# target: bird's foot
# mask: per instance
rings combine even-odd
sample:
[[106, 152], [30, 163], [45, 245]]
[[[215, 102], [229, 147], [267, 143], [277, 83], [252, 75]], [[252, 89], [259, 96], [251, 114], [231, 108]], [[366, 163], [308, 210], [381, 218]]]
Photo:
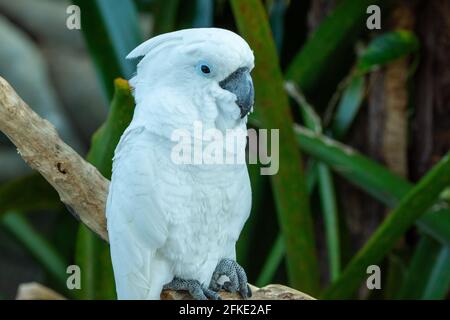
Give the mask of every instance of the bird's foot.
[[[247, 277], [245, 272], [243, 268], [235, 261], [231, 259], [222, 259], [217, 266], [213, 274], [210, 285], [210, 289], [216, 291], [223, 289], [229, 292], [233, 293], [238, 291], [244, 299], [250, 298], [252, 294], [250, 287], [248, 286]], [[223, 276], [225, 276], [229, 279], [225, 282], [221, 281]]]
[[216, 300], [222, 300], [219, 294], [203, 285], [197, 280], [186, 280], [175, 277], [172, 281], [164, 286], [164, 289], [168, 289], [177, 291], [181, 290], [185, 290], [189, 292], [192, 297], [196, 300], [209, 300], [207, 299]]

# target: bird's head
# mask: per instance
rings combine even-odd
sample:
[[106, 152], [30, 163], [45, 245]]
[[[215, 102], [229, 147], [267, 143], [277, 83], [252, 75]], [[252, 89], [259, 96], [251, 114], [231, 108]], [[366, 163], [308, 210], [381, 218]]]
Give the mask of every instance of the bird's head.
[[[131, 81], [137, 104], [149, 104], [147, 111], [163, 117], [171, 116], [184, 121], [197, 120], [215, 123], [216, 127], [222, 128], [235, 127], [246, 122], [246, 116], [252, 108], [254, 103], [254, 91], [252, 79], [250, 73], [254, 66], [254, 58], [253, 53], [246, 41], [236, 34], [228, 30], [213, 28], [199, 28], [182, 30], [160, 35], [145, 42], [132, 51], [126, 58], [133, 58], [144, 57], [138, 65], [136, 75]], [[160, 100], [157, 104], [150, 101], [155, 92], [164, 95], [167, 99], [167, 104]], [[154, 108], [163, 110], [149, 110]]]

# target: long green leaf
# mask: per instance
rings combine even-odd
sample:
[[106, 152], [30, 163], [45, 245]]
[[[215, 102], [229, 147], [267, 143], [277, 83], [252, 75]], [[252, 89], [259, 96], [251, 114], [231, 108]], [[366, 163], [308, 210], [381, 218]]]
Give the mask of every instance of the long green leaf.
[[139, 26], [138, 17], [134, 2], [131, 0], [73, 0], [73, 3], [79, 6], [81, 10], [81, 18], [82, 30], [91, 55], [93, 58], [100, 78], [109, 102], [112, 97], [114, 92], [113, 80], [118, 77], [129, 78], [135, 70], [135, 61], [125, 59], [126, 55], [142, 41], [142, 36]]
[[[367, 157], [364, 156], [355, 150], [332, 139], [313, 132], [297, 125], [295, 129], [300, 147], [307, 154], [317, 159], [326, 163], [336, 172], [354, 184], [367, 192], [388, 206], [393, 207], [397, 205], [398, 201], [408, 193], [413, 188], [412, 184], [401, 177], [392, 173], [386, 168]], [[417, 220], [417, 226], [422, 230], [442, 242], [450, 245], [450, 209], [444, 204], [440, 204], [427, 211], [428, 212]]]
[[[126, 55], [142, 41], [136, 9], [133, 0], [73, 0], [81, 8], [82, 28], [86, 41], [97, 68], [98, 73], [109, 101], [112, 97], [114, 92], [113, 81], [118, 77], [130, 78], [135, 69], [135, 61], [125, 60]], [[115, 297], [114, 283], [111, 263], [109, 255], [109, 247], [84, 227], [80, 225], [77, 242], [76, 259], [82, 270], [83, 284], [82, 289], [79, 293], [79, 298], [89, 299], [94, 298], [109, 299]], [[109, 144], [110, 140], [116, 139], [116, 134], [106, 129], [111, 129], [128, 119], [117, 118], [118, 123], [107, 124], [94, 139], [95, 146], [91, 152], [88, 160], [94, 162], [105, 177], [110, 173], [112, 153], [116, 144]], [[98, 137], [103, 135], [107, 136], [104, 141]]]
[[282, 259], [285, 255], [285, 245], [284, 240], [281, 233], [279, 234], [273, 246], [270, 251], [270, 253], [260, 274], [256, 282], [256, 286], [260, 287], [264, 286], [270, 283], [276, 271], [280, 264]]
[[[339, 229], [337, 208], [335, 192], [332, 176], [328, 166], [323, 163], [318, 163], [316, 168], [317, 172], [320, 198], [321, 205], [324, 216], [326, 241], [328, 251], [330, 275], [333, 282], [339, 275], [341, 262]], [[300, 92], [292, 83], [286, 84], [286, 89], [290, 95], [297, 103], [299, 105], [303, 120], [307, 128], [317, 133], [322, 133], [322, 124], [320, 119], [314, 110], [314, 108], [307, 102], [305, 97]]]
[[[114, 280], [109, 250], [109, 246], [84, 226], [80, 226], [77, 241], [76, 259], [83, 271], [82, 275], [84, 286], [79, 294], [79, 298], [88, 299], [111, 299], [115, 298]], [[110, 111], [107, 120], [93, 136], [91, 149], [86, 158], [107, 178], [111, 176], [113, 154], [122, 134], [130, 122], [134, 111], [134, 100], [128, 82], [122, 79], [115, 79], [115, 94], [111, 104]]]
[[336, 53], [344, 47], [350, 47], [361, 33], [368, 30], [365, 23], [368, 16], [366, 10], [369, 5], [378, 5], [383, 1], [375, 0], [343, 0], [320, 25], [308, 40], [296, 57], [293, 60], [287, 71], [287, 79], [293, 81], [298, 84], [303, 91], [309, 91], [316, 86], [318, 82], [326, 73], [328, 68], [331, 64], [336, 63]]
[[[271, 249], [267, 258], [264, 263], [256, 282], [257, 286], [263, 286], [269, 284], [273, 278], [275, 273], [276, 272], [284, 257], [286, 252], [284, 241], [281, 233], [279, 233]], [[312, 165], [307, 168], [306, 175], [306, 182], [308, 194], [312, 194], [311, 193], [317, 181], [317, 162], [313, 162]]]
[[[301, 148], [305, 153], [320, 161], [327, 163], [333, 170], [354, 184], [367, 192], [388, 206], [391, 207], [395, 206], [398, 202], [406, 193], [412, 189], [413, 185], [403, 178], [392, 173], [386, 168], [367, 157], [364, 156], [355, 150], [340, 143], [332, 139], [296, 125], [295, 129], [298, 141]], [[440, 204], [432, 208], [416, 221], [416, 225], [423, 231], [442, 243], [450, 246], [450, 209], [444, 204]], [[283, 257], [283, 252], [279, 252], [273, 255]], [[254, 125], [260, 125], [257, 121], [253, 119]], [[263, 272], [266, 267], [274, 268], [268, 265], [263, 268]], [[281, 262], [280, 258], [277, 262]]]
[[58, 281], [61, 287], [65, 287], [67, 278], [66, 271], [67, 264], [64, 260], [47, 240], [38, 233], [20, 213], [14, 211], [10, 211], [3, 216], [1, 220], [4, 227], [19, 240], [30, 253], [44, 268], [52, 277]]
[[426, 235], [422, 235], [421, 239], [417, 245], [406, 274], [406, 278], [396, 296], [397, 299], [419, 299], [422, 297], [430, 277], [431, 272], [437, 256], [442, 245], [440, 243]]
[[322, 209], [324, 216], [326, 241], [327, 245], [330, 270], [330, 277], [332, 282], [336, 280], [339, 276], [341, 271], [341, 262], [340, 243], [339, 228], [337, 208], [335, 191], [331, 173], [329, 167], [323, 163], [319, 163], [318, 166], [319, 191], [321, 199]]
[[279, 129], [279, 138], [282, 142], [279, 147], [279, 172], [271, 177], [280, 225], [286, 243], [288, 272], [291, 285], [312, 294], [317, 293], [319, 288], [318, 264], [316, 255], [312, 221], [309, 209], [309, 201], [301, 167], [301, 158], [296, 145], [294, 133], [292, 129], [293, 121], [290, 113], [288, 99], [283, 87], [283, 80], [274, 43], [264, 8], [259, 0], [237, 1], [231, 1], [233, 11], [239, 31], [255, 51], [257, 65], [253, 73], [255, 82], [256, 102], [255, 109], [265, 129]]
[[134, 111], [135, 103], [128, 82], [120, 78], [115, 80], [115, 94], [111, 104], [108, 116], [104, 124], [93, 135], [91, 148], [87, 156], [88, 161], [98, 168], [101, 173], [107, 178], [111, 178], [112, 166], [112, 160], [114, 153], [114, 151], [119, 141], [121, 136], [131, 121]]
[[363, 54], [359, 57], [357, 67], [358, 71], [362, 72], [366, 72], [372, 69], [397, 59], [418, 50], [419, 46], [419, 42], [416, 36], [412, 32], [404, 30], [399, 30], [397, 31], [389, 32], [375, 38], [364, 51]]
[[349, 77], [344, 80], [333, 97], [331, 102], [336, 101], [342, 94], [331, 125], [332, 136], [339, 140], [343, 138], [357, 114], [362, 104], [365, 91], [365, 82], [364, 73], [375, 68], [386, 64], [417, 50], [418, 46], [418, 40], [410, 31], [397, 31], [385, 33], [373, 39], [360, 55], [356, 64]]
[[159, 0], [155, 2], [153, 12], [155, 20], [153, 33], [156, 35], [168, 32], [174, 31], [176, 25], [176, 21], [180, 0]]
[[332, 136], [338, 139], [342, 139], [348, 131], [356, 116], [362, 103], [364, 95], [365, 85], [365, 80], [363, 76], [356, 75], [352, 77], [348, 85], [344, 90], [341, 98], [336, 110], [331, 126]]
[[337, 281], [324, 293], [323, 297], [328, 299], [339, 298], [348, 298], [358, 287], [366, 276], [366, 268], [371, 265], [379, 263], [384, 256], [395, 244], [395, 243], [408, 228], [435, 202], [439, 195], [450, 183], [450, 154], [447, 154], [419, 181], [414, 188], [403, 197], [396, 208], [392, 211], [359, 252], [354, 257], [349, 263]]
[[0, 186], [0, 217], [8, 211], [11, 210], [24, 211], [29, 211], [47, 209], [56, 209], [61, 208], [61, 202], [57, 193], [53, 188], [43, 177], [34, 173], [29, 175], [15, 179]]
[[429, 281], [427, 283], [422, 299], [444, 299], [449, 291], [450, 285], [450, 247], [441, 245], [441, 246], [437, 255], [436, 261], [432, 268]]

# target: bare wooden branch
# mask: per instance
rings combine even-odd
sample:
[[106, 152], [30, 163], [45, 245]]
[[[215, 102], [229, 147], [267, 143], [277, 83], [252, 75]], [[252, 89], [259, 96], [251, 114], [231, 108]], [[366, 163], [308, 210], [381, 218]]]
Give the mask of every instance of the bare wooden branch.
[[[291, 288], [282, 285], [276, 284], [272, 284], [262, 288], [258, 288], [254, 286], [250, 285], [252, 292], [252, 297], [248, 300], [315, 300], [314, 298], [306, 294]], [[192, 300], [191, 296], [186, 292], [182, 291], [176, 291], [164, 290], [161, 295], [161, 299], [166, 300]], [[223, 300], [241, 300], [240, 295], [232, 293], [221, 291], [220, 295]]]
[[[97, 169], [86, 161], [75, 151], [61, 140], [52, 124], [38, 116], [18, 95], [5, 79], [0, 77], [0, 131], [4, 132], [15, 145], [23, 159], [34, 169], [38, 171], [58, 192], [62, 202], [68, 206], [69, 210], [93, 231], [108, 241], [106, 227], [105, 210], [109, 181], [101, 175]], [[260, 289], [253, 287], [254, 294], [252, 299], [314, 299], [307, 295], [287, 287], [279, 285], [270, 285]], [[19, 288], [20, 297], [31, 297], [36, 290], [42, 293], [42, 286], [34, 284]], [[184, 292], [164, 291], [160, 297], [170, 300], [189, 299], [189, 295]], [[224, 299], [241, 299], [239, 294], [221, 293]]]
[[17, 94], [7, 81], [0, 77], [0, 128], [16, 146], [20, 154], [30, 167], [40, 172], [45, 179], [57, 190], [61, 199], [78, 218], [92, 230], [107, 241], [106, 223], [104, 214], [109, 181], [102, 176], [95, 167], [88, 163], [69, 146], [61, 140], [52, 124], [38, 116]]
[[16, 300], [66, 300], [66, 298], [54, 291], [38, 283], [34, 282], [24, 283], [19, 286], [18, 291], [16, 296]]

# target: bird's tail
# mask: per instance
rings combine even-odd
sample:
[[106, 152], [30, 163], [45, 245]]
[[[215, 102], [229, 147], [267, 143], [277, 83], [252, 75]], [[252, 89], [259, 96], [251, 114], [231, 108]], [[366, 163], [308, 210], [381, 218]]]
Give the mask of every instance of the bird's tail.
[[168, 283], [174, 278], [170, 267], [166, 259], [153, 252], [154, 253], [138, 248], [133, 248], [132, 254], [136, 256], [130, 256], [130, 252], [127, 252], [126, 256], [119, 256], [121, 250], [115, 246], [111, 244], [111, 255], [113, 264], [117, 295], [119, 300], [159, 300], [164, 285]]

